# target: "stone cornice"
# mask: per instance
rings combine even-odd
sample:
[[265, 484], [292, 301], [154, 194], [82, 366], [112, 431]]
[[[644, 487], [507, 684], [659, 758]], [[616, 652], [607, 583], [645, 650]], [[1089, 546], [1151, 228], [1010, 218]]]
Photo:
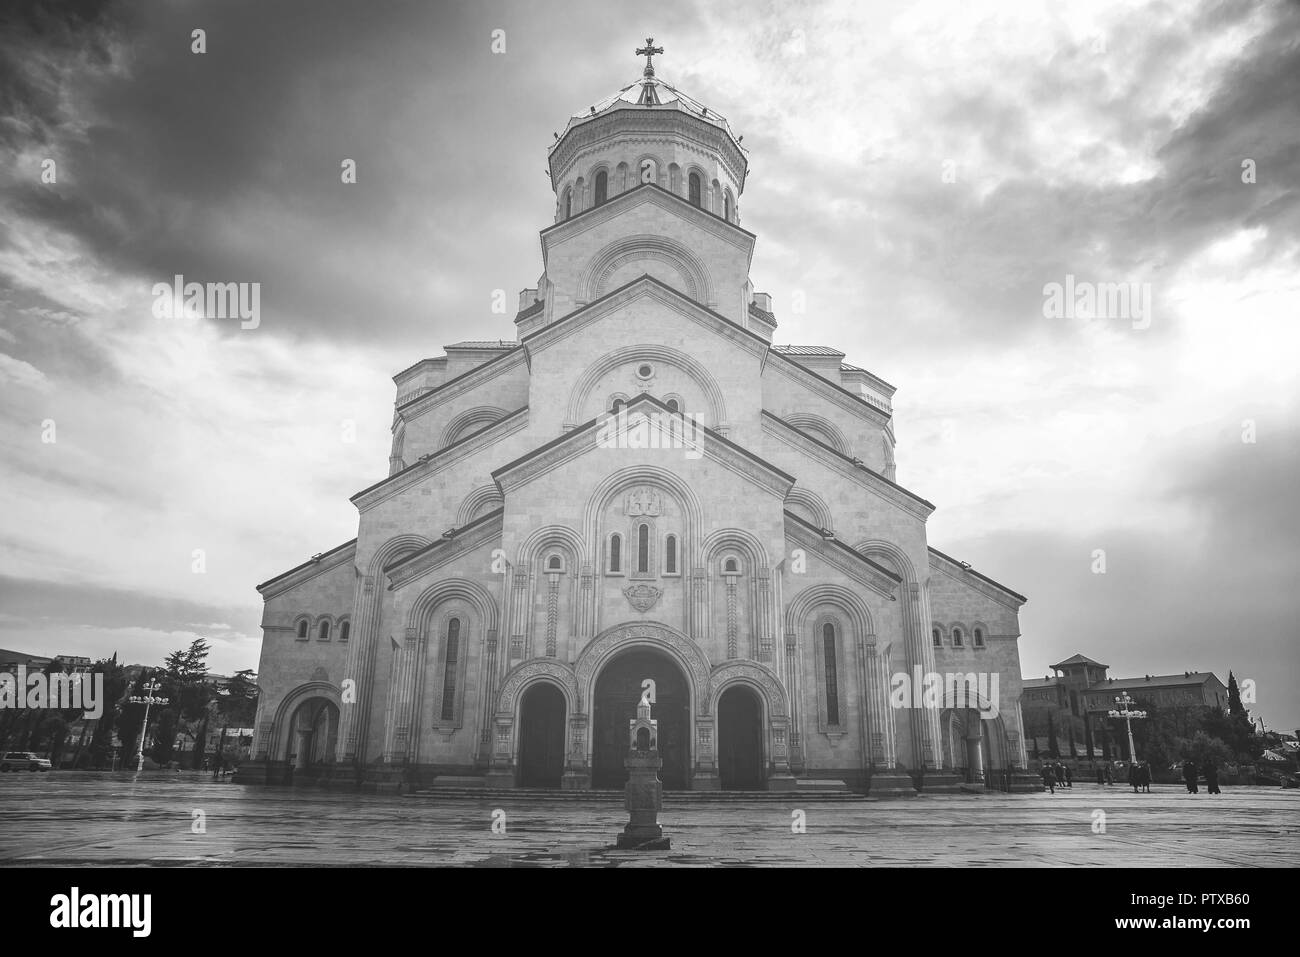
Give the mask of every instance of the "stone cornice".
[[523, 338], [521, 347], [535, 353], [625, 307], [638, 298], [647, 296], [660, 302], [709, 331], [728, 339], [753, 356], [761, 358], [768, 350], [768, 344], [762, 337], [692, 299], [680, 291], [647, 274], [639, 277]]
[[256, 586], [265, 601], [269, 600], [341, 565], [351, 562], [355, 557], [357, 540], [355, 538]]
[[831, 536], [826, 535], [786, 509], [784, 513], [787, 543], [793, 542], [813, 551], [837, 570], [870, 588], [878, 594], [892, 601], [897, 599], [895, 592], [902, 579], [896, 574], [880, 565]]
[[[574, 459], [589, 453], [603, 453], [597, 446], [600, 419], [594, 419], [571, 430], [491, 473], [504, 496]], [[749, 451], [704, 426], [697, 426], [703, 437], [697, 442], [703, 458], [714, 462], [783, 500], [795, 481], [794, 477]], [[628, 415], [638, 411], [671, 414], [667, 406], [649, 394], [643, 393], [629, 401], [625, 408]], [[674, 454], [684, 454], [684, 450], [661, 449]]]
[[762, 410], [763, 431], [833, 470], [867, 488], [880, 497], [924, 522], [935, 509], [935, 505], [860, 463], [803, 432], [767, 410]]
[[686, 199], [656, 184], [640, 184], [613, 197], [601, 205], [590, 208], [541, 230], [540, 237], [544, 266], [547, 262], [551, 248], [640, 205], [651, 203], [665, 210], [678, 214], [681, 219], [704, 230], [719, 239], [745, 252], [747, 267], [752, 261], [752, 255], [757, 236], [718, 215], [692, 204]]
[[605, 142], [622, 137], [663, 142], [664, 137], [678, 137], [706, 151], [716, 153], [742, 191], [748, 167], [742, 148], [729, 132], [721, 127], [669, 105], [649, 108], [628, 104], [589, 118], [581, 117], [571, 119], [564, 133], [550, 148], [548, 159], [553, 191], [559, 192], [557, 172], [568, 169], [579, 156]]
[[506, 415], [491, 425], [469, 435], [436, 452], [423, 456], [410, 466], [353, 495], [350, 500], [361, 513], [420, 484], [430, 477], [495, 444], [506, 437], [528, 427], [528, 407], [524, 406]]
[[882, 409], [838, 384], [801, 365], [791, 358], [775, 350], [770, 350], [770, 354], [776, 361], [766, 367], [804, 386], [815, 394], [850, 413], [867, 419], [876, 427], [884, 427], [892, 418], [891, 412]]
[[403, 419], [409, 421], [427, 412], [446, 401], [473, 390], [499, 376], [513, 370], [525, 362], [522, 345], [517, 345], [482, 364], [404, 402], [397, 407], [397, 412]]
[[460, 529], [449, 529], [442, 538], [386, 566], [383, 570], [390, 583], [389, 589], [394, 590], [435, 570], [446, 566], [466, 553], [487, 544], [500, 541], [503, 529], [504, 508], [497, 508]]
[[939, 571], [952, 579], [1015, 611], [1028, 601], [1026, 597], [977, 572], [934, 548], [928, 547], [930, 571]]

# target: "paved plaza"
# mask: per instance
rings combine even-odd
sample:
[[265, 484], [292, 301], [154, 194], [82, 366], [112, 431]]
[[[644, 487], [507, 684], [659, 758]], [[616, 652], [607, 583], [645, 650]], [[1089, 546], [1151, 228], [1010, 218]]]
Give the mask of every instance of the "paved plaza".
[[[619, 795], [610, 793], [589, 802], [534, 794], [448, 799], [442, 796], [386, 796], [306, 789], [245, 787], [194, 773], [57, 773], [0, 775], [0, 865], [551, 866], [690, 866], [799, 865], [812, 866], [1296, 866], [1300, 861], [1300, 791], [1265, 788], [1225, 788], [1221, 795], [1189, 795], [1174, 785], [1158, 786], [1151, 795], [1135, 795], [1125, 788], [1077, 784], [1072, 793], [936, 795], [898, 801], [817, 802], [813, 796], [765, 796], [724, 803], [666, 796], [660, 820], [673, 843], [670, 852], [608, 850], [626, 820]], [[793, 831], [801, 810], [807, 831]]]

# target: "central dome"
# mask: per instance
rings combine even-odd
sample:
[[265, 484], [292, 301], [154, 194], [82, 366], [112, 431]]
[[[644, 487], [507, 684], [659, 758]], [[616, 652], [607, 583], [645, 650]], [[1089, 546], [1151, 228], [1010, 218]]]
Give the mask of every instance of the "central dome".
[[643, 76], [571, 117], [548, 151], [548, 166], [557, 200], [556, 222], [569, 219], [641, 184], [655, 184], [733, 223], [739, 224], [737, 200], [744, 188], [748, 165], [745, 150], [725, 118], [655, 74], [651, 55], [664, 52], [649, 39], [636, 53], [647, 56]]

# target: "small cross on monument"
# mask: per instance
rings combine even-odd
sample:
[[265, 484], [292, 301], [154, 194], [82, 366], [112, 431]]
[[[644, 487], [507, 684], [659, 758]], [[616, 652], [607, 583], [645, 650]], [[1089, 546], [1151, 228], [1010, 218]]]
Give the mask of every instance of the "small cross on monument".
[[1147, 717], [1147, 712], [1130, 710], [1130, 706], [1135, 702], [1126, 692], [1121, 696], [1117, 696], [1114, 700], [1120, 709], [1107, 712], [1111, 718], [1124, 718], [1126, 725], [1130, 761], [1136, 764], [1136, 754], [1131, 723], [1132, 719], [1143, 719]]
[[647, 37], [645, 46], [637, 49], [634, 53], [639, 56], [646, 55], [646, 62], [644, 73], [645, 77], [651, 77], [655, 75], [651, 57], [656, 54], [664, 54], [664, 48], [654, 46], [654, 39], [651, 37]]

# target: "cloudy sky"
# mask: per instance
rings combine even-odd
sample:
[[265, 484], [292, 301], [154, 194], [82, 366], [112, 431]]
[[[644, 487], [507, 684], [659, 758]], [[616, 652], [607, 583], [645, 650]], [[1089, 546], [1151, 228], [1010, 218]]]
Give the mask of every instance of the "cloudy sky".
[[[640, 75], [633, 49], [649, 34], [666, 48], [658, 73], [727, 117], [750, 149], [751, 172], [739, 211], [759, 240], [751, 275], [774, 298], [779, 342], [832, 344], [897, 386], [898, 480], [936, 503], [930, 542], [1030, 597], [1021, 615], [1024, 674], [1081, 651], [1124, 675], [1206, 670], [1256, 679], [1259, 713], [1271, 727], [1300, 727], [1300, 511], [1294, 501], [1300, 478], [1300, 7], [1278, 2], [1076, 3], [611, 3], [220, 2], [5, 6], [0, 35], [0, 647], [154, 661], [200, 634], [212, 640], [215, 670], [257, 667], [260, 601], [252, 586], [356, 534], [350, 495], [386, 475], [394, 372], [460, 338], [514, 338], [510, 317], [491, 313], [492, 292], [533, 286], [541, 269], [537, 233], [552, 217], [545, 149], [567, 118]], [[261, 323], [154, 318], [151, 287], [178, 274], [202, 281], [261, 282]], [[1150, 317], [1046, 317], [1044, 286], [1075, 282], [1134, 282], [1151, 291]], [[193, 29], [206, 30], [206, 54], [191, 52]], [[341, 183], [343, 160], [356, 161], [357, 183]], [[492, 30], [505, 30], [505, 53], [492, 53]]]

